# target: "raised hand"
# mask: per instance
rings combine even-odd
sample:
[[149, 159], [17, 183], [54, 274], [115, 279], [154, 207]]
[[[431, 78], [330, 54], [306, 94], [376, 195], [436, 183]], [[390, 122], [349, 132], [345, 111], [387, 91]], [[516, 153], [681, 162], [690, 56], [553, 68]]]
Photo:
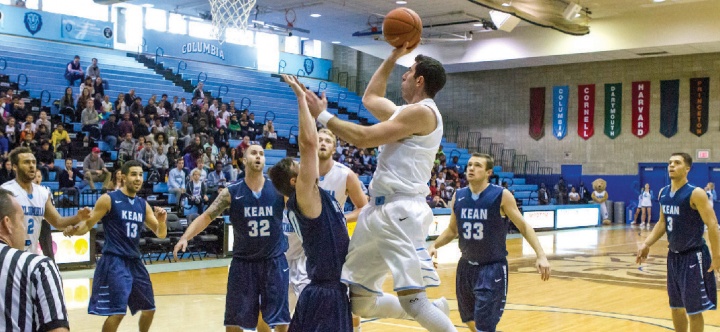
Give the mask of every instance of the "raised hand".
[[306, 91], [305, 98], [307, 102], [311, 115], [315, 118], [323, 111], [327, 110], [328, 102], [325, 93], [326, 92], [322, 92], [322, 98], [318, 97], [315, 93], [311, 91]]
[[399, 59], [399, 58], [412, 52], [419, 44], [420, 43], [418, 43], [411, 48], [410, 47], [410, 42], [405, 42], [403, 46], [394, 49], [391, 53], [391, 57], [394, 57], [395, 59]]
[[166, 210], [156, 206], [155, 208], [154, 206], [154, 214], [156, 218], [159, 223], [165, 223], [167, 218], [167, 212]]
[[306, 90], [304, 86], [298, 79], [296, 76], [284, 74], [281, 74], [281, 76], [286, 83], [291, 87], [296, 96], [305, 98], [305, 92]]

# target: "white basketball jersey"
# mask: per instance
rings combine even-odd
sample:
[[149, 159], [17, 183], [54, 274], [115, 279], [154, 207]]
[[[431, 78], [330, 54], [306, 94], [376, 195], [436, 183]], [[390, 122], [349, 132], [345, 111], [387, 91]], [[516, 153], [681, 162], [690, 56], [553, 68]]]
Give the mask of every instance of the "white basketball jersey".
[[335, 161], [333, 166], [327, 174], [319, 177], [319, 187], [329, 192], [338, 202], [340, 207], [344, 207], [348, 197], [346, 183], [347, 185], [347, 179], [352, 170], [346, 166]]
[[[416, 103], [427, 106], [434, 111], [437, 121], [437, 128], [429, 134], [424, 136], [418, 136], [414, 135], [396, 142], [386, 144], [380, 147], [377, 168], [375, 172], [369, 190], [372, 197], [392, 195], [396, 193], [427, 196], [430, 192], [427, 183], [431, 176], [431, 172], [434, 162], [443, 134], [443, 127], [442, 118], [433, 99], [428, 98]], [[392, 120], [409, 105], [404, 105], [399, 107], [389, 119]]]
[[25, 250], [32, 253], [41, 255], [43, 254], [39, 247], [39, 238], [42, 221], [44, 216], [46, 203], [49, 198], [50, 192], [46, 187], [32, 183], [32, 194], [28, 194], [14, 179], [3, 184], [1, 187], [12, 192], [15, 198], [23, 209], [25, 225], [27, 232], [25, 246]]

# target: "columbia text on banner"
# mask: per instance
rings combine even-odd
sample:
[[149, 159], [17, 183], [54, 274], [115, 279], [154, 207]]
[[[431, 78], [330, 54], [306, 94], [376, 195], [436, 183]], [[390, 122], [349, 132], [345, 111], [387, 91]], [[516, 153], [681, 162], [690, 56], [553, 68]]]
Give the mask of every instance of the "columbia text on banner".
[[536, 140], [538, 140], [544, 137], [544, 125], [545, 103], [545, 87], [536, 87], [530, 89], [530, 110], [529, 133], [530, 137]]
[[605, 122], [604, 131], [605, 135], [612, 139], [613, 139], [619, 136], [621, 132], [622, 122], [622, 83], [616, 83], [614, 84], [605, 84]]
[[567, 118], [568, 112], [567, 108], [568, 104], [569, 86], [553, 86], [553, 115], [552, 122], [553, 134], [557, 139], [561, 140], [567, 135]]
[[640, 82], [632, 82], [632, 130], [633, 134], [640, 138], [642, 138], [647, 135], [650, 129], [650, 81], [642, 81]]
[[594, 83], [589, 85], [578, 85], [578, 135], [582, 138], [586, 140], [594, 135], [594, 122], [595, 100], [595, 87]]
[[660, 106], [661, 112], [660, 131], [662, 135], [669, 138], [675, 135], [678, 130], [678, 119], [679, 97], [679, 90], [680, 80], [662, 80], [661, 85]]
[[690, 78], [690, 131], [699, 137], [708, 131], [709, 107], [709, 77], [703, 78]]

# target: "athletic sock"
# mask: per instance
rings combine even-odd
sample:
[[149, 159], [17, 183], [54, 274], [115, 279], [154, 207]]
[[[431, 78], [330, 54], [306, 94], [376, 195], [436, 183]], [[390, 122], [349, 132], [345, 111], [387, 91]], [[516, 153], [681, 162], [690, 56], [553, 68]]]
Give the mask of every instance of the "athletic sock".
[[441, 332], [458, 331], [453, 325], [448, 316], [445, 315], [442, 310], [434, 305], [429, 301], [425, 292], [421, 292], [415, 294], [400, 296], [399, 300], [402, 306], [408, 314], [414, 318], [421, 326], [427, 329], [431, 332]]
[[412, 317], [407, 314], [401, 305], [397, 297], [391, 294], [385, 293], [381, 296], [359, 296], [350, 298], [354, 314], [364, 317], [395, 318], [400, 319], [412, 319]]

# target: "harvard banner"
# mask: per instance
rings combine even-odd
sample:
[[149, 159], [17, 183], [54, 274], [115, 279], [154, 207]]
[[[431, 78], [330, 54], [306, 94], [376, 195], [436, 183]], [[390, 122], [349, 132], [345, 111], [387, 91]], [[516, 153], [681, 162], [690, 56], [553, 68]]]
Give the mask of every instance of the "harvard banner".
[[660, 99], [661, 103], [660, 107], [661, 113], [660, 131], [663, 136], [669, 138], [675, 135], [678, 130], [678, 118], [679, 96], [679, 80], [664, 80], [660, 82], [661, 84], [661, 94]]
[[553, 115], [552, 122], [553, 134], [557, 139], [561, 140], [567, 135], [567, 118], [568, 110], [567, 112], [569, 88], [568, 86], [555, 86], [553, 89]]
[[530, 88], [530, 119], [529, 134], [532, 139], [539, 140], [544, 136], [544, 124], [545, 102], [545, 87]]
[[632, 82], [632, 130], [633, 134], [640, 138], [642, 138], [647, 135], [650, 129], [650, 81], [644, 81], [640, 82]]
[[619, 136], [621, 132], [622, 114], [622, 83], [617, 83], [615, 84], [605, 84], [605, 121], [604, 132], [609, 138], [613, 139]]
[[690, 79], [690, 131], [699, 137], [706, 133], [708, 128], [709, 108], [708, 102], [709, 96], [709, 77], [703, 78], [694, 78]]
[[578, 135], [586, 140], [594, 135], [594, 122], [595, 100], [595, 87], [594, 83], [589, 85], [578, 85]]

